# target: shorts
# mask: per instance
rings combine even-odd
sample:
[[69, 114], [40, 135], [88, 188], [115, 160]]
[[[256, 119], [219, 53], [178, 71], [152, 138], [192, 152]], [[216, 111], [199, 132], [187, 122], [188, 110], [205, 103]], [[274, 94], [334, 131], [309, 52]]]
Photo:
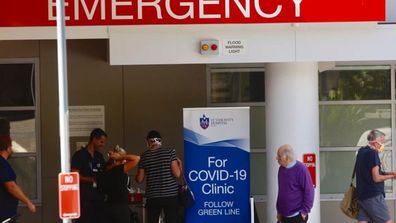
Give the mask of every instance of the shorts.
[[391, 219], [388, 208], [383, 195], [381, 194], [374, 197], [366, 199], [362, 201], [358, 200], [359, 210], [358, 217], [358, 221], [373, 221], [377, 223], [383, 223]]

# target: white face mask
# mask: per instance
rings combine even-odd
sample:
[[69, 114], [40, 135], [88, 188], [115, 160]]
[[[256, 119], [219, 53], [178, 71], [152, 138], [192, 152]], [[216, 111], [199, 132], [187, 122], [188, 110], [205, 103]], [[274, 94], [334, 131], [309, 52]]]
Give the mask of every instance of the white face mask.
[[160, 138], [151, 138], [147, 140], [147, 143], [149, 148], [153, 148], [157, 146], [161, 146], [162, 144], [162, 139]]

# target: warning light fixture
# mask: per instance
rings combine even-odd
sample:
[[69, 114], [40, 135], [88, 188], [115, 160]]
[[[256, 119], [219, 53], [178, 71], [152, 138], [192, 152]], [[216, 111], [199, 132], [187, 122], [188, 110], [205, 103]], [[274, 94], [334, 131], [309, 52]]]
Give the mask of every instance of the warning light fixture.
[[200, 50], [202, 55], [219, 55], [219, 41], [217, 40], [202, 40], [200, 46], [201, 49]]
[[207, 44], [202, 44], [201, 49], [204, 51], [208, 51], [209, 49], [209, 45]]

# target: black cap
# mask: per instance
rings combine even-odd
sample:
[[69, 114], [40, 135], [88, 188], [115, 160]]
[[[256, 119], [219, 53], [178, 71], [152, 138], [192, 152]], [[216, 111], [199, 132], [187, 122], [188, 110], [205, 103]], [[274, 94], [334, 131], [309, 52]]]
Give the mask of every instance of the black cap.
[[155, 130], [152, 130], [148, 132], [146, 139], [155, 138], [162, 138], [159, 132]]

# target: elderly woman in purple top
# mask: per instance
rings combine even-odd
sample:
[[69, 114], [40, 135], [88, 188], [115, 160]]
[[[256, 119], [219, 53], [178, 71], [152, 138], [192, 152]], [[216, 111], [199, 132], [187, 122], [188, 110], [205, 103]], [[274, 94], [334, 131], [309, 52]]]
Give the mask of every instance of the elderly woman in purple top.
[[278, 185], [277, 212], [277, 218], [279, 223], [303, 223], [308, 221], [308, 215], [313, 206], [314, 196], [314, 190], [312, 180], [308, 171], [304, 164], [296, 160], [295, 161], [293, 149], [291, 146], [286, 144], [280, 147], [277, 152], [277, 160], [280, 165], [278, 173]]

